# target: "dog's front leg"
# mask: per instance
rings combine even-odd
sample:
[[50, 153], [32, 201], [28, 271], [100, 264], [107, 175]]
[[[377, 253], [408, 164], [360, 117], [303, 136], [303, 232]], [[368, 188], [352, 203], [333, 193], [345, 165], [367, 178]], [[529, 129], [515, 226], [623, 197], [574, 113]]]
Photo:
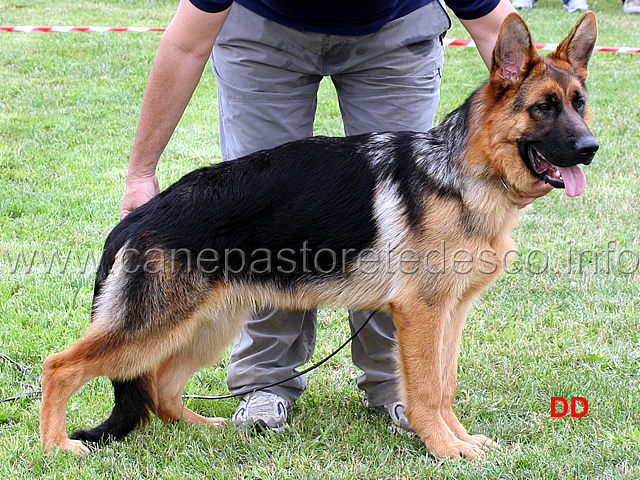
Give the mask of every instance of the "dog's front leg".
[[463, 330], [467, 315], [476, 297], [476, 293], [469, 293], [453, 310], [443, 333], [443, 351], [442, 366], [443, 394], [441, 408], [441, 414], [445, 422], [457, 437], [463, 441], [483, 447], [496, 447], [497, 443], [483, 435], [470, 435], [457, 417], [453, 409], [453, 402], [455, 397], [457, 382], [457, 369], [460, 345]]
[[406, 406], [405, 410], [411, 426], [424, 442], [427, 449], [432, 455], [439, 457], [474, 459], [481, 458], [484, 454], [478, 445], [468, 443], [456, 437], [443, 418], [441, 411], [444, 389], [442, 363], [444, 330], [451, 314], [440, 305], [430, 305], [415, 298], [390, 303], [396, 329], [400, 366], [402, 393]]

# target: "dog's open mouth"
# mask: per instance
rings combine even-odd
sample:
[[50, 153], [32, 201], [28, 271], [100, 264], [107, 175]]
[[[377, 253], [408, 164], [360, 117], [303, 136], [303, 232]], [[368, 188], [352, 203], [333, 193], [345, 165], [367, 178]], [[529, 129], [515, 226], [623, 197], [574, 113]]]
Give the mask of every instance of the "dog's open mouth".
[[584, 173], [581, 168], [577, 165], [569, 167], [561, 167], [551, 164], [534, 146], [529, 146], [528, 151], [528, 155], [531, 167], [535, 173], [539, 175], [542, 180], [557, 188], [564, 188], [567, 195], [571, 197], [577, 196], [583, 193], [586, 187], [586, 179]]

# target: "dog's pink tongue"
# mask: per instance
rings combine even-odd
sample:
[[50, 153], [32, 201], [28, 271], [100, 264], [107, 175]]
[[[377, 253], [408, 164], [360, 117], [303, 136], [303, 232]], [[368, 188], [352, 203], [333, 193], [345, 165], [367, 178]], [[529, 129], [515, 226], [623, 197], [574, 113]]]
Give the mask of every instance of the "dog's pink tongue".
[[557, 167], [561, 173], [565, 186], [565, 191], [568, 196], [573, 197], [577, 196], [583, 193], [586, 187], [586, 178], [582, 169], [578, 166], [574, 166], [570, 167]]

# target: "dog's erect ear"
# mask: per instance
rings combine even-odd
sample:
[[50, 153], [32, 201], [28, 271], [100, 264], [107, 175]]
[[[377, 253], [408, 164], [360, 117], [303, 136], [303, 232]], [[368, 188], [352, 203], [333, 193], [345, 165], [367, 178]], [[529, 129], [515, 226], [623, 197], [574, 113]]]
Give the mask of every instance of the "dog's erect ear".
[[512, 13], [507, 16], [502, 25], [493, 53], [493, 58], [491, 70], [491, 81], [496, 87], [508, 88], [519, 85], [523, 81], [531, 67], [541, 61], [528, 29], [523, 19], [517, 13]]
[[587, 75], [587, 65], [596, 43], [597, 33], [597, 25], [595, 13], [589, 11], [580, 18], [567, 38], [560, 43], [555, 52], [548, 57], [568, 62], [582, 81], [586, 81]]

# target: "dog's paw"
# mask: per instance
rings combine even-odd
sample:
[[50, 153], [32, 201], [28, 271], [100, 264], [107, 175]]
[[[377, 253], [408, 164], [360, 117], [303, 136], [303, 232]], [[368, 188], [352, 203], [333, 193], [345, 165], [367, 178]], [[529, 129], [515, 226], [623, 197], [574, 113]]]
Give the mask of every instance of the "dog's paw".
[[223, 427], [228, 423], [229, 419], [222, 417], [206, 417], [205, 420], [207, 425], [209, 425], [219, 427]]
[[49, 446], [45, 449], [45, 453], [50, 454], [55, 453], [58, 449], [63, 451], [67, 451], [77, 455], [85, 456], [90, 454], [90, 450], [79, 440], [66, 439], [62, 441], [55, 443]]
[[483, 459], [485, 455], [480, 446], [461, 441], [456, 439], [455, 441], [451, 441], [445, 444], [436, 446], [432, 448], [428, 448], [429, 452], [436, 457], [457, 459], [472, 460]]
[[484, 435], [480, 434], [471, 435], [465, 432], [461, 433], [456, 433], [457, 438], [462, 441], [482, 448], [488, 449], [499, 448], [498, 442], [492, 440], [488, 437]]
[[[223, 427], [228, 421], [228, 419], [223, 417], [205, 417], [196, 413], [189, 409], [185, 407], [182, 413], [182, 420], [186, 421], [186, 422], [198, 425], [208, 425], [212, 426]], [[175, 421], [175, 417], [169, 417], [170, 421]], [[162, 419], [166, 422], [164, 423], [169, 423], [169, 421]]]
[[474, 435], [470, 435], [470, 440], [466, 440], [471, 444], [476, 445], [482, 448], [492, 449], [496, 449], [500, 447], [499, 443], [496, 441], [494, 441], [484, 435], [480, 434], [476, 434]]

